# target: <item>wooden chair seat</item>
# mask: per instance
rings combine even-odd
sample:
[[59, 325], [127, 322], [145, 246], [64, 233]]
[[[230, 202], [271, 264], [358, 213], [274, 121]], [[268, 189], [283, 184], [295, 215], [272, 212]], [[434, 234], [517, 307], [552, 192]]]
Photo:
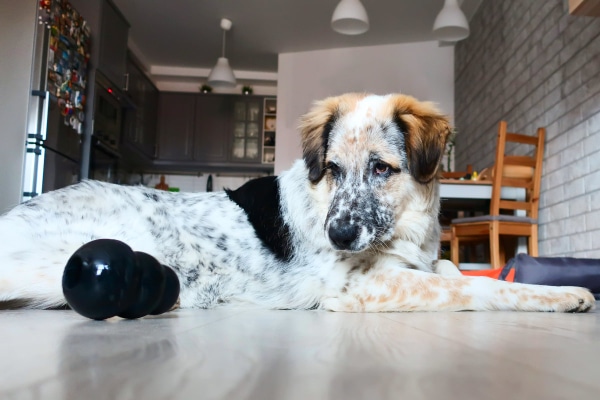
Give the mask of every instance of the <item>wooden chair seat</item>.
[[524, 217], [513, 215], [483, 215], [481, 216], [458, 218], [452, 220], [452, 224], [462, 224], [479, 222], [498, 221], [507, 221], [521, 223], [533, 224], [537, 224], [537, 219], [522, 216]]

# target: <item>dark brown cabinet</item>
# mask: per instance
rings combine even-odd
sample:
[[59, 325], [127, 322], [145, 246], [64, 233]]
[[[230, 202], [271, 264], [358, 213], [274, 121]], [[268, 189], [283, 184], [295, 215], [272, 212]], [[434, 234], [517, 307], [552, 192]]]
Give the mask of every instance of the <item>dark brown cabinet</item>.
[[195, 106], [194, 143], [194, 160], [201, 162], [224, 162], [228, 160], [229, 136], [230, 126], [231, 104], [229, 100], [226, 96], [205, 95], [196, 95]]
[[233, 102], [233, 114], [232, 143], [230, 155], [232, 161], [243, 162], [259, 162], [261, 159], [261, 136], [262, 132], [261, 128], [262, 110], [262, 98], [258, 97], [236, 96], [232, 98]]
[[156, 137], [158, 105], [158, 90], [137, 65], [130, 59], [127, 65], [127, 71], [129, 78], [129, 85], [127, 93], [133, 104], [125, 110], [124, 142], [124, 146], [142, 155], [146, 158], [146, 163], [149, 164], [151, 159], [156, 157]]
[[195, 105], [196, 95], [192, 94], [172, 93], [160, 93], [158, 105], [158, 120], [157, 163], [169, 164], [178, 163], [193, 161], [193, 147], [195, 115]]
[[101, 15], [99, 49], [98, 69], [117, 87], [121, 89], [126, 88], [127, 84], [126, 65], [127, 61], [127, 47], [129, 24], [112, 2], [112, 1], [105, 0], [102, 2]]
[[193, 94], [160, 92], [159, 97], [158, 120], [158, 152], [153, 164], [154, 171], [169, 171], [188, 172], [209, 171], [246, 172], [251, 171], [272, 172], [273, 164], [262, 163], [263, 137], [263, 107], [264, 97], [220, 94]]

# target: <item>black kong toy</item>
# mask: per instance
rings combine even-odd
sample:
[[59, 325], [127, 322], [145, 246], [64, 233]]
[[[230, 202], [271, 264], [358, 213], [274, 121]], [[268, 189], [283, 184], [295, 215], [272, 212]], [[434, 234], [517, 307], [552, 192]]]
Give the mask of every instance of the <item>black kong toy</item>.
[[98, 239], [85, 244], [76, 251], [67, 262], [62, 279], [63, 293], [70, 307], [83, 316], [97, 320], [101, 320], [115, 316], [131, 319], [139, 318], [149, 314], [156, 315], [166, 312], [175, 304], [179, 295], [180, 287], [178, 278], [173, 270], [160, 264], [154, 257], [142, 252], [135, 252], [127, 245], [121, 241], [109, 239]]

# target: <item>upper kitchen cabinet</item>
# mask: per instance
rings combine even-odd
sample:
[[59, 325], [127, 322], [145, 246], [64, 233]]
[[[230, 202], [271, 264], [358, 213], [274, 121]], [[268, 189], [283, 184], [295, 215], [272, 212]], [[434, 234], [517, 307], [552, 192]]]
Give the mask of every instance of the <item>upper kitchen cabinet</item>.
[[233, 114], [232, 143], [230, 155], [232, 161], [237, 162], [260, 162], [261, 152], [261, 134], [262, 104], [263, 100], [262, 97], [248, 96], [235, 96], [233, 99]]
[[99, 46], [99, 54], [98, 69], [117, 87], [123, 89], [127, 89], [128, 82], [127, 73], [127, 47], [129, 24], [120, 12], [112, 2], [108, 0], [102, 2], [101, 24]]
[[193, 147], [195, 115], [195, 100], [196, 95], [183, 93], [166, 93], [164, 92], [159, 94], [158, 111], [158, 139], [157, 143], [158, 149], [156, 164], [161, 165], [171, 165], [184, 164], [193, 160]]
[[201, 94], [196, 96], [194, 134], [194, 159], [198, 161], [209, 163], [214, 162], [224, 162], [228, 160], [229, 139], [231, 107], [230, 96], [201, 95]]
[[148, 164], [152, 158], [156, 157], [156, 133], [158, 101], [159, 94], [158, 90], [137, 64], [129, 58], [127, 64], [128, 84], [128, 94], [133, 104], [125, 110], [124, 140], [123, 144], [139, 154], [131, 155], [133, 157], [142, 154]]
[[160, 92], [159, 97], [158, 126], [158, 155], [153, 164], [155, 171], [197, 172], [202, 171], [249, 172], [273, 172], [273, 163], [263, 163], [261, 158], [263, 147], [263, 109], [264, 97], [220, 94], [197, 94]]

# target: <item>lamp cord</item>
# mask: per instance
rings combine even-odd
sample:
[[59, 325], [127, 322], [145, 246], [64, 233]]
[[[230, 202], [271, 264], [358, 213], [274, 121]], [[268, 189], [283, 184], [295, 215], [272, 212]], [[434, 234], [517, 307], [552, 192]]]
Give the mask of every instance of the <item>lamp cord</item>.
[[225, 58], [225, 48], [226, 34], [226, 30], [223, 30], [223, 39], [222, 43], [223, 41], [222, 48], [222, 57]]

